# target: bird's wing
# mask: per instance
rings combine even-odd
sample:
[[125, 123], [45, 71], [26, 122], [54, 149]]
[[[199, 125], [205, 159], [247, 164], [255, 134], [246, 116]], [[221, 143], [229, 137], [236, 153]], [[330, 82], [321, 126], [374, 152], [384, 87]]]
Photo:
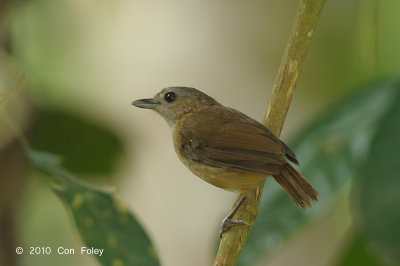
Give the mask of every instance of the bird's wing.
[[180, 143], [178, 145], [180, 153], [188, 159], [202, 163], [210, 166], [230, 169], [239, 171], [268, 174], [278, 174], [280, 166], [286, 162], [284, 158], [285, 150], [279, 139], [260, 123], [233, 109], [223, 109], [218, 106], [217, 111], [203, 113], [198, 116], [191, 119], [191, 127], [183, 126], [180, 131], [179, 136]]

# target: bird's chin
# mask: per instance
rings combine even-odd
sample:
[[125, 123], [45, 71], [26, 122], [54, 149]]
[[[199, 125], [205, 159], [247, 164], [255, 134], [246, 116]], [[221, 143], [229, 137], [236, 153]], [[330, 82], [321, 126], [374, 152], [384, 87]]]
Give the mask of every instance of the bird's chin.
[[175, 120], [173, 116], [171, 116], [171, 113], [167, 111], [163, 108], [157, 108], [157, 105], [156, 107], [152, 109], [161, 116], [166, 121], [170, 128], [172, 132], [173, 132], [175, 125]]

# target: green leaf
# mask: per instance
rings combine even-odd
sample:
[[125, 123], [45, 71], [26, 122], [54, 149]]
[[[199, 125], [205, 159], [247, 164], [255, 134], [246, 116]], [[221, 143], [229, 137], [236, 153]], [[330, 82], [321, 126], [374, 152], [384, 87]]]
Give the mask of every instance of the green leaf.
[[364, 236], [360, 234], [356, 234], [353, 239], [342, 258], [340, 263], [337, 265], [344, 266], [384, 266], [379, 256], [373, 248], [369, 245]]
[[314, 217], [322, 215], [329, 208], [332, 198], [343, 186], [349, 179], [357, 175], [366, 162], [372, 140], [379, 127], [381, 121], [392, 106], [400, 104], [397, 100], [400, 86], [397, 80], [374, 83], [366, 88], [360, 88], [356, 94], [344, 100], [324, 115], [301, 134], [291, 146], [295, 152], [300, 162], [299, 170], [313, 185], [320, 193], [319, 202], [313, 204], [312, 208], [305, 211], [297, 207], [275, 181], [268, 177], [265, 185], [258, 218], [239, 259], [237, 265], [249, 265], [257, 260], [261, 256], [286, 239], [289, 235], [297, 230]]
[[36, 120], [28, 133], [31, 145], [36, 150], [41, 150], [60, 155], [63, 159], [63, 163], [64, 167], [76, 173], [93, 175], [100, 174], [109, 175], [114, 169], [123, 150], [121, 141], [112, 130], [103, 124], [101, 125], [78, 115], [63, 110], [49, 109], [43, 109], [38, 112]]
[[82, 239], [88, 249], [92, 248], [104, 249], [102, 256], [95, 256], [102, 265], [112, 266], [121, 265], [159, 265], [159, 263], [154, 246], [143, 228], [133, 215], [122, 203], [117, 200], [116, 196], [112, 193], [94, 188], [78, 181], [69, 173], [60, 167], [58, 157], [51, 154], [33, 151], [29, 151], [28, 156], [31, 163], [38, 169], [54, 176], [56, 180], [53, 189], [58, 196], [65, 204], [66, 208], [71, 211], [75, 224]]
[[397, 265], [400, 265], [400, 95], [397, 95], [396, 104], [392, 106], [385, 117], [381, 122], [377, 133], [371, 145], [369, 154], [365, 166], [362, 170], [357, 182], [356, 190], [359, 191], [361, 210], [361, 223], [363, 227], [366, 238], [370, 240], [373, 245], [378, 248], [383, 256], [390, 262]]

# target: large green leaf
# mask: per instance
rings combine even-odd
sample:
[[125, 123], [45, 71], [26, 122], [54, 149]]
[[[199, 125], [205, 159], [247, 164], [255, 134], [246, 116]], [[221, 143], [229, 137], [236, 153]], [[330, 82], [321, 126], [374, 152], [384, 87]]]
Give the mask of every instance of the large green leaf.
[[91, 248], [104, 249], [102, 256], [95, 256], [102, 265], [112, 266], [119, 265], [160, 265], [153, 244], [143, 228], [131, 212], [118, 201], [113, 193], [97, 189], [79, 182], [69, 173], [60, 167], [58, 158], [51, 154], [32, 151], [28, 155], [30, 162], [38, 169], [52, 175], [56, 178], [56, 183], [53, 187], [54, 191], [65, 204], [66, 208], [71, 211], [76, 226], [81, 237], [87, 248]]
[[385, 259], [400, 266], [400, 95], [398, 95], [396, 101], [380, 124], [379, 129], [371, 145], [369, 155], [365, 165], [356, 183], [360, 187], [356, 187], [356, 192], [360, 192], [361, 225], [367, 239], [376, 247], [377, 247]]
[[122, 143], [113, 130], [104, 124], [96, 123], [88, 119], [81, 115], [75, 114], [66, 110], [52, 109], [40, 109], [37, 113], [37, 118], [29, 132], [30, 143], [34, 149], [41, 150], [60, 155], [63, 159], [62, 162], [65, 168], [69, 169], [73, 172], [83, 174], [90, 174], [94, 176], [97, 174], [103, 174], [108, 175], [113, 171], [123, 149]]
[[301, 134], [291, 146], [297, 155], [300, 162], [300, 172], [313, 184], [320, 194], [320, 200], [311, 209], [304, 211], [297, 207], [281, 188], [271, 178], [266, 181], [258, 218], [239, 259], [238, 265], [248, 265], [255, 261], [259, 256], [269, 251], [275, 246], [314, 217], [325, 213], [335, 193], [342, 188], [346, 181], [358, 174], [360, 169], [365, 166], [367, 156], [370, 150], [371, 142], [379, 127], [380, 122], [394, 105], [400, 105], [397, 95], [400, 91], [400, 86], [398, 80], [393, 80], [374, 84], [360, 88], [356, 94], [344, 100], [324, 115]]

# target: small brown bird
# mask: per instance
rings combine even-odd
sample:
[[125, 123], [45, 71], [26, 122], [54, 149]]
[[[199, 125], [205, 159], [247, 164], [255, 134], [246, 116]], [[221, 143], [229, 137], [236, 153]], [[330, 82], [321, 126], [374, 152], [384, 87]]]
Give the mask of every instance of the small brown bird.
[[285, 190], [298, 206], [305, 208], [311, 206], [311, 201], [317, 201], [318, 193], [306, 179], [286, 161], [288, 160], [298, 165], [296, 157], [287, 145], [278, 138], [267, 128], [262, 124], [240, 112], [231, 108], [223, 106], [212, 98], [198, 90], [186, 87], [167, 87], [150, 99], [134, 100], [133, 105], [142, 108], [152, 109], [161, 115], [168, 123], [172, 131], [173, 142], [175, 150], [180, 160], [196, 175], [207, 182], [218, 187], [231, 191], [241, 193], [242, 197], [229, 215], [224, 219], [221, 231], [221, 235], [233, 225], [246, 223], [239, 220], [231, 220], [239, 208], [249, 196], [254, 195], [255, 188], [268, 176], [272, 176]]

